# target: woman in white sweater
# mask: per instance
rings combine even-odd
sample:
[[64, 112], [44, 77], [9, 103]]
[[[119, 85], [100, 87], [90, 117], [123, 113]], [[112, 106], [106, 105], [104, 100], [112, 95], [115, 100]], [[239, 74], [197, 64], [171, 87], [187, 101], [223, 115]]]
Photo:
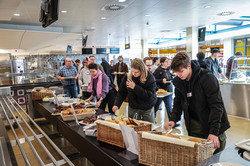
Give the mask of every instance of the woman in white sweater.
[[[83, 66], [84, 65], [82, 69], [81, 70], [78, 82], [79, 86], [85, 85], [89, 85], [90, 80], [91, 76], [88, 68], [88, 60], [85, 59], [83, 62]], [[90, 97], [91, 94], [88, 92], [87, 91], [88, 86], [83, 86], [82, 91], [82, 99], [86, 99]]]

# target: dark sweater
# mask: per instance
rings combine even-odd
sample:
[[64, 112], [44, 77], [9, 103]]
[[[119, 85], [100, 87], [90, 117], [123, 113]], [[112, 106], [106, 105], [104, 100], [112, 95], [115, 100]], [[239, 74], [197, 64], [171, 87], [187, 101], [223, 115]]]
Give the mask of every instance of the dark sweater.
[[[190, 90], [187, 90], [187, 85], [183, 79], [182, 81], [179, 77], [175, 77], [173, 82], [175, 86], [175, 96], [173, 109], [172, 114], [170, 120], [176, 122], [180, 120], [183, 110], [184, 112], [184, 116], [186, 127], [189, 134], [190, 131], [190, 119], [196, 116], [197, 120], [201, 123], [203, 130], [203, 138], [207, 138], [209, 134], [217, 135], [221, 134], [227, 130], [230, 126], [227, 115], [222, 98], [218, 81], [214, 75], [210, 71], [206, 69], [200, 68], [197, 61], [192, 61], [191, 64], [193, 73], [191, 78], [190, 85]], [[188, 91], [192, 92], [192, 99], [188, 99], [187, 95]], [[194, 113], [189, 113], [192, 111]]]
[[158, 89], [162, 89], [167, 90], [170, 84], [170, 83], [165, 84], [164, 85], [163, 80], [165, 77], [167, 81], [169, 81], [173, 80], [173, 76], [170, 72], [169, 68], [165, 68], [159, 67], [155, 70], [154, 75], [154, 76], [156, 80], [157, 87]]
[[156, 100], [157, 100], [155, 92], [156, 86], [156, 82], [154, 76], [151, 74], [153, 73], [148, 72], [148, 74], [146, 82], [144, 84], [140, 82], [140, 77], [138, 77], [136, 78], [132, 76], [132, 79], [136, 85], [134, 89], [127, 88], [126, 83], [127, 79], [127, 75], [126, 74], [119, 88], [119, 90], [114, 105], [118, 106], [118, 108], [119, 108], [124, 100], [125, 100], [127, 95], [128, 95], [129, 101], [129, 106], [134, 109], [136, 109], [147, 110], [151, 108], [156, 104]]

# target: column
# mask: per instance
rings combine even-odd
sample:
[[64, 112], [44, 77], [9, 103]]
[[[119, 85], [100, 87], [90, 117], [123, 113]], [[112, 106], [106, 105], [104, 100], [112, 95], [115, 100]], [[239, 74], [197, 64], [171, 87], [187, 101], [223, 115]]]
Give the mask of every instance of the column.
[[223, 64], [226, 64], [227, 59], [233, 55], [234, 55], [234, 48], [233, 41], [235, 41], [231, 38], [225, 38], [223, 41], [224, 45], [223, 43], [224, 47], [223, 45]]
[[198, 27], [188, 27], [186, 30], [186, 49], [187, 53], [191, 58], [192, 59], [197, 59], [196, 56], [196, 55], [198, 52]]
[[145, 40], [141, 40], [141, 59], [143, 59], [143, 58], [148, 56], [148, 49], [147, 40], [143, 39]]

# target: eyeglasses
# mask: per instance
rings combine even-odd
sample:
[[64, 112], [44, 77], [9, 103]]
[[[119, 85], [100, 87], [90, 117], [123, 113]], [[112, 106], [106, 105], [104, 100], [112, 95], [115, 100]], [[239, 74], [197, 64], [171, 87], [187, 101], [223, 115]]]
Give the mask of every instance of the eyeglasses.
[[151, 65], [145, 65], [148, 67], [153, 66]]

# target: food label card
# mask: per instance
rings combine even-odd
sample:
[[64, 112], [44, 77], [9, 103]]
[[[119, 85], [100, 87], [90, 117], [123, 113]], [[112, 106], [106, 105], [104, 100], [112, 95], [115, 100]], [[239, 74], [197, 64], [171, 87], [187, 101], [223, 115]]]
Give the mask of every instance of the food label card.
[[134, 130], [134, 128], [121, 124], [119, 124], [123, 137], [126, 147], [127, 150], [137, 155], [138, 155], [138, 135]]

